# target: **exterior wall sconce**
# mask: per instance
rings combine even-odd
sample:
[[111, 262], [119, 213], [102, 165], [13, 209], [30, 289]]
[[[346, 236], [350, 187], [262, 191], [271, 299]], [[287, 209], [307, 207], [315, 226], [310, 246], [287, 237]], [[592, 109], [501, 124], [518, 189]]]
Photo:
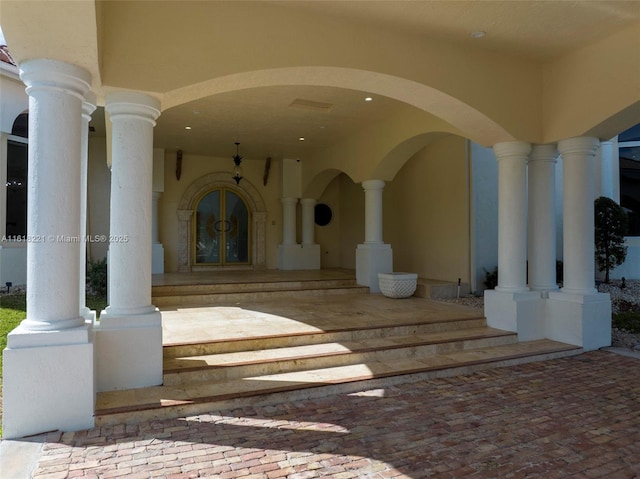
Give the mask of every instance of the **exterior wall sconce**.
[[238, 186], [242, 177], [242, 169], [240, 165], [243, 158], [240, 156], [238, 151], [240, 142], [235, 142], [236, 148], [236, 153], [233, 157], [234, 165], [233, 173], [234, 173], [233, 179], [235, 180]]

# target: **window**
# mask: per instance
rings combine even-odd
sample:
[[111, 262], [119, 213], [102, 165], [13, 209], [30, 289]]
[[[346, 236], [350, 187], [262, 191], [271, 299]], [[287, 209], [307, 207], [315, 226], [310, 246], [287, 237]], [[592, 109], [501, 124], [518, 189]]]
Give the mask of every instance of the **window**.
[[626, 236], [640, 236], [640, 124], [631, 128], [620, 134], [618, 138], [620, 170], [620, 205], [627, 211], [629, 219], [629, 228]]
[[10, 138], [7, 142], [6, 212], [6, 236], [10, 239], [18, 236], [25, 237], [27, 233], [27, 180], [28, 158], [28, 146], [25, 142]]

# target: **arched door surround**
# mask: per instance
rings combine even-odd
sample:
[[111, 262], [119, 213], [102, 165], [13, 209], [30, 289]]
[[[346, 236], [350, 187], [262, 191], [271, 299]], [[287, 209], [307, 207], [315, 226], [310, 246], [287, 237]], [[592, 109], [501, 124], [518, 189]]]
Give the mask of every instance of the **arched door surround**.
[[[195, 267], [199, 269], [213, 268], [220, 264], [204, 263], [200, 265], [195, 262], [192, 246], [195, 242], [194, 234], [195, 228], [196, 211], [201, 200], [209, 193], [215, 190], [227, 191], [242, 199], [246, 205], [249, 220], [248, 231], [248, 260], [238, 264], [251, 265], [256, 269], [264, 269], [266, 265], [266, 241], [265, 234], [266, 212], [264, 201], [256, 188], [245, 177], [238, 186], [228, 172], [214, 172], [203, 176], [192, 183], [184, 192], [178, 204], [177, 213], [179, 225], [178, 230], [178, 272], [190, 272]], [[233, 226], [222, 223], [218, 223], [219, 229], [229, 229]]]

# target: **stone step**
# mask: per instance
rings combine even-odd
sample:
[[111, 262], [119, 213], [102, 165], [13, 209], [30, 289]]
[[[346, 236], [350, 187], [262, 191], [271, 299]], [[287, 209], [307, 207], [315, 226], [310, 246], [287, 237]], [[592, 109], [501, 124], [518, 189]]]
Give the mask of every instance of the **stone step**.
[[416, 318], [415, 322], [407, 321], [402, 324], [377, 325], [326, 329], [310, 332], [278, 334], [263, 336], [253, 336], [241, 338], [226, 338], [216, 341], [170, 344], [166, 344], [163, 349], [164, 361], [174, 358], [259, 350], [327, 343], [340, 343], [396, 336], [410, 336], [485, 327], [486, 321], [479, 311], [478, 316], [464, 318], [438, 318], [427, 321]]
[[431, 356], [439, 354], [476, 348], [511, 344], [517, 341], [517, 336], [512, 333], [485, 327], [405, 336], [376, 337], [354, 341], [336, 342], [277, 348], [167, 359], [164, 363], [164, 386], [187, 385], [191, 383], [209, 381], [223, 381], [245, 377], [268, 375], [278, 373], [343, 366], [374, 361], [389, 361]]
[[470, 295], [470, 288], [468, 283], [461, 283], [459, 292], [457, 284], [458, 283], [431, 279], [419, 277], [417, 280], [415, 296], [434, 300], [441, 299], [453, 299], [457, 297], [458, 293], [462, 297]]
[[264, 405], [287, 401], [293, 401], [335, 394], [340, 394], [437, 377], [465, 374], [484, 369], [579, 354], [582, 348], [548, 340], [541, 340], [460, 351], [426, 357], [380, 361], [372, 360], [365, 363], [335, 367], [240, 378], [222, 382], [206, 382], [177, 387], [162, 386], [98, 393], [96, 408], [96, 426], [138, 422], [155, 419], [190, 416], [219, 410], [259, 404]]
[[354, 285], [333, 286], [321, 285], [313, 288], [310, 284], [305, 287], [284, 289], [279, 284], [274, 290], [252, 290], [246, 289], [234, 292], [223, 291], [219, 292], [212, 288], [207, 292], [194, 292], [170, 294], [166, 292], [158, 297], [154, 291], [152, 300], [153, 304], [160, 308], [228, 304], [243, 301], [262, 301], [289, 298], [293, 295], [300, 296], [315, 296], [358, 293], [369, 294], [369, 287]]
[[157, 285], [152, 287], [152, 297], [211, 294], [222, 293], [261, 292], [288, 291], [345, 288], [357, 286], [356, 279], [352, 277], [345, 278], [317, 279], [279, 281], [248, 281], [244, 280], [219, 282], [206, 282], [191, 284]]

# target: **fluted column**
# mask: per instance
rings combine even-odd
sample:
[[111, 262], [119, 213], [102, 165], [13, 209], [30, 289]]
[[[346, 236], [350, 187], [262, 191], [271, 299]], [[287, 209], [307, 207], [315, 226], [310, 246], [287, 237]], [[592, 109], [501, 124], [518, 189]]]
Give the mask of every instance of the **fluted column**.
[[594, 194], [595, 154], [600, 142], [597, 138], [587, 137], [577, 137], [558, 142], [558, 148], [562, 156], [563, 164], [563, 219], [564, 223], [563, 238], [564, 262], [563, 286], [562, 291], [567, 293], [590, 294], [595, 293], [594, 236]]
[[302, 208], [302, 245], [310, 245], [315, 243], [315, 208], [316, 200], [312, 198], [304, 198], [300, 200]]
[[383, 180], [368, 180], [361, 183], [365, 193], [365, 244], [383, 244], [383, 206], [382, 195], [385, 184]]
[[499, 271], [497, 291], [508, 292], [528, 291], [526, 285], [527, 219], [526, 164], [532, 146], [526, 142], [513, 141], [494, 145], [494, 150], [498, 163], [498, 214], [499, 218], [498, 231], [498, 267]]
[[87, 198], [88, 190], [87, 186], [88, 170], [88, 142], [89, 124], [92, 114], [96, 108], [96, 96], [90, 91], [85, 97], [82, 107], [81, 155], [81, 177], [80, 192], [81, 196], [80, 205], [80, 230], [82, 239], [80, 249], [80, 267], [79, 290], [79, 311], [80, 315], [89, 320], [95, 319], [95, 312], [92, 313], [90, 309], [86, 307], [86, 278], [87, 256]]
[[29, 132], [28, 199], [27, 230], [30, 240], [27, 246], [27, 317], [22, 326], [32, 330], [58, 330], [82, 325], [85, 319], [79, 315], [80, 307], [78, 294], [80, 265], [80, 248], [85, 245], [80, 241], [81, 167], [82, 106], [91, 82], [89, 73], [74, 65], [47, 59], [38, 59], [25, 62], [21, 65], [21, 78], [27, 86], [26, 90], [29, 96]]
[[558, 153], [555, 143], [546, 145], [533, 145], [528, 164], [528, 219], [529, 231], [528, 254], [528, 284], [530, 289], [536, 291], [548, 291], [558, 289], [556, 278], [556, 232], [555, 169]]
[[109, 271], [110, 304], [106, 311], [111, 315], [144, 314], [156, 310], [151, 304], [151, 266], [153, 133], [156, 118], [160, 115], [160, 105], [157, 99], [144, 94], [129, 92], [116, 92], [107, 96], [105, 107], [111, 118], [113, 140], [112, 151], [111, 205], [109, 259], [111, 263]]
[[290, 197], [280, 198], [283, 206], [283, 245], [296, 245], [296, 205], [299, 199]]

